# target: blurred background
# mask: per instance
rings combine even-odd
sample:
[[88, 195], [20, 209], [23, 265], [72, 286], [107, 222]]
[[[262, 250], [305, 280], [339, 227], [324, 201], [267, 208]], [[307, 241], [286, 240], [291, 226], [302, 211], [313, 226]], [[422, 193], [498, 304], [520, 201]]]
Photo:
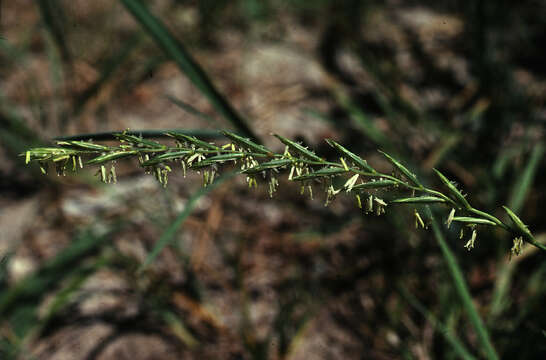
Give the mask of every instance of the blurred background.
[[[200, 175], [174, 170], [165, 189], [130, 160], [118, 162], [118, 185], [101, 185], [91, 168], [66, 177], [42, 176], [36, 166], [25, 166], [20, 153], [33, 146], [49, 144], [58, 136], [125, 130], [198, 129], [209, 141], [220, 141], [213, 129], [228, 129], [256, 138], [275, 151], [284, 150], [270, 132], [302, 142], [327, 159], [337, 156], [323, 140], [330, 137], [384, 171], [390, 169], [376, 149], [392, 152], [429, 185], [442, 187], [430, 170], [436, 167], [458, 183], [474, 206], [506, 219], [500, 205], [509, 205], [529, 226], [539, 241], [545, 242], [546, 226], [540, 206], [546, 199], [543, 152], [546, 88], [546, 2], [533, 0], [509, 1], [206, 0], [196, 1], [17, 0], [1, 2], [0, 59], [0, 359], [422, 359], [491, 358], [447, 260], [431, 230], [415, 230], [412, 208], [392, 206], [383, 217], [365, 216], [348, 197], [340, 196], [327, 209], [319, 187], [314, 201], [299, 194], [299, 186], [282, 179], [278, 193], [270, 200], [266, 184], [250, 191], [243, 176], [228, 179], [211, 190], [202, 190]], [[500, 358], [542, 359], [546, 353], [546, 256], [526, 246], [523, 255], [508, 260], [512, 242], [506, 232], [480, 229], [475, 250], [467, 252], [455, 226], [448, 230], [443, 225], [442, 233], [456, 260], [493, 347]], [[145, 269], [142, 265], [161, 239], [169, 243]], [[437, 208], [437, 217], [444, 218], [449, 209]]]

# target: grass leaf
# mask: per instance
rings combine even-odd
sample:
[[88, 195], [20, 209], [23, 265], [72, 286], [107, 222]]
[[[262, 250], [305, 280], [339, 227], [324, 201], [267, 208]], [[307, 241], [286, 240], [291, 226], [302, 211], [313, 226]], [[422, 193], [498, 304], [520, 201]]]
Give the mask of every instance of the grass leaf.
[[412, 182], [412, 183], [420, 188], [423, 188], [423, 186], [419, 181], [416, 176], [403, 165], [398, 161], [388, 154], [380, 150], [378, 151], [385, 156], [399, 171], [403, 173], [406, 178]]
[[213, 84], [205, 72], [186, 50], [181, 42], [177, 40], [160, 19], [154, 16], [141, 0], [120, 0], [123, 4], [147, 32], [152, 36], [155, 41], [163, 50], [178, 66], [181, 70], [209, 101], [218, 112], [229, 121], [240, 132], [253, 139], [258, 140], [258, 138], [232, 106], [220, 93]]
[[498, 359], [498, 356], [491, 342], [489, 333], [484, 324], [474, 304], [461, 269], [456, 260], [443, 235], [439, 225], [435, 219], [428, 205], [426, 209], [427, 214], [430, 219], [434, 236], [440, 248], [448, 269], [453, 281], [456, 291], [460, 298], [471, 323], [477, 335], [477, 339], [486, 355], [488, 359]]
[[414, 296], [404, 287], [401, 285], [400, 290], [402, 295], [410, 304], [412, 306], [427, 319], [430, 323], [446, 340], [450, 344], [452, 348], [462, 359], [469, 360], [476, 359], [468, 350], [455, 334], [450, 329], [434, 316], [434, 314], [429, 310]]
[[519, 213], [521, 209], [532, 185], [533, 180], [535, 177], [536, 172], [544, 153], [544, 145], [539, 143], [534, 148], [522, 175], [518, 179], [518, 180], [514, 185], [509, 201], [509, 207]]
[[441, 203], [445, 202], [445, 199], [437, 197], [431, 196], [422, 196], [418, 197], [413, 197], [396, 199], [389, 202], [392, 203], [413, 203], [424, 204], [437, 203]]
[[486, 219], [471, 217], [453, 217], [452, 221], [465, 223], [476, 224], [492, 225], [493, 226], [498, 225], [494, 222]]
[[367, 161], [350, 151], [338, 143], [332, 140], [326, 138], [326, 142], [337, 150], [344, 155], [348, 157], [358, 166], [365, 171], [372, 173], [376, 173], [376, 170], [371, 167], [367, 162]]
[[231, 140], [236, 143], [243, 147], [256, 152], [264, 154], [272, 154], [272, 152], [264, 146], [256, 143], [252, 141], [251, 140], [240, 136], [234, 133], [227, 131], [223, 131], [222, 133]]
[[444, 184], [448, 188], [460, 205], [467, 209], [468, 209], [472, 208], [468, 202], [461, 192], [457, 189], [455, 185], [450, 181], [438, 170], [434, 168], [433, 170], [440, 179]]
[[178, 160], [192, 153], [192, 151], [190, 150], [179, 150], [181, 151], [176, 151], [165, 153], [149, 159], [149, 160], [142, 163], [142, 166], [150, 166], [158, 164], [167, 161], [173, 161]]
[[531, 235], [530, 231], [527, 227], [515, 213], [510, 209], [506, 206], [503, 206], [503, 208], [507, 213], [516, 227], [516, 231], [517, 230], [523, 234], [527, 235]]
[[139, 269], [139, 271], [143, 271], [150, 265], [166, 246], [167, 246], [175, 239], [175, 235], [183, 223], [191, 213], [201, 197], [209, 193], [225, 181], [235, 176], [238, 172], [230, 172], [223, 175], [207, 187], [202, 187], [188, 200], [184, 210], [181, 211], [177, 217], [163, 233], [152, 249]]
[[316, 155], [316, 154], [305, 147], [295, 142], [280, 135], [276, 134], [273, 135], [278, 138], [282, 143], [286, 145], [291, 149], [313, 161], [321, 162], [325, 161], [323, 159]]
[[196, 117], [206, 121], [213, 124], [217, 124], [217, 121], [212, 117], [198, 110], [189, 104], [185, 102], [170, 95], [165, 95], [166, 98], [172, 103], [181, 109], [190, 114]]
[[87, 165], [100, 164], [108, 162], [114, 160], [122, 158], [131, 156], [137, 154], [137, 151], [122, 151], [118, 152], [110, 153], [103, 155], [99, 156], [90, 160], [86, 162]]

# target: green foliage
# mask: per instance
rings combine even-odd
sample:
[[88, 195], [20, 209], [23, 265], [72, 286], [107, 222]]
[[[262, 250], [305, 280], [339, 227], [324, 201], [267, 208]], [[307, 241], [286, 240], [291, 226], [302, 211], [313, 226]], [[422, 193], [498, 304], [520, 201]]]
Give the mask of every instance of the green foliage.
[[489, 333], [484, 325], [472, 300], [472, 298], [461, 269], [457, 262], [455, 257], [448, 245], [437, 222], [434, 217], [429, 207], [427, 207], [426, 210], [427, 214], [431, 219], [433, 233], [438, 243], [446, 261], [447, 266], [461, 300], [473, 326], [477, 333], [480, 344], [483, 351], [488, 359], [498, 359], [497, 354], [491, 342]]
[[172, 59], [178, 65], [181, 70], [203, 94], [210, 102], [218, 112], [230, 122], [242, 133], [254, 139], [258, 138], [248, 126], [243, 118], [236, 111], [232, 106], [219, 92], [199, 65], [192, 57], [181, 42], [177, 40], [160, 19], [154, 16], [141, 0], [121, 0], [122, 3], [162, 49], [168, 57]]
[[185, 208], [165, 231], [156, 243], [140, 268], [140, 271], [145, 270], [154, 260], [160, 253], [175, 237], [185, 219], [191, 214], [198, 200], [203, 196], [209, 193], [224, 181], [236, 174], [232, 173], [223, 176], [209, 186], [202, 188], [193, 195], [188, 201], [188, 203]]
[[[75, 171], [77, 162], [81, 164], [81, 158], [87, 156], [93, 157], [85, 164], [102, 164], [98, 174], [103, 182], [115, 181], [115, 160], [128, 157], [138, 157], [140, 164], [147, 173], [152, 173], [163, 186], [167, 185], [168, 175], [172, 170], [170, 163], [180, 163], [184, 170], [188, 168], [203, 172], [203, 182], [204, 186], [214, 183], [215, 178], [218, 174], [218, 167], [228, 162], [240, 165], [241, 172], [246, 174], [249, 187], [257, 185], [256, 175], [261, 174], [268, 179], [270, 196], [274, 193], [278, 185], [277, 172], [290, 166], [289, 180], [301, 182], [302, 194], [307, 186], [312, 197], [312, 183], [317, 182], [322, 184], [326, 192], [326, 204], [343, 189], [355, 196], [360, 207], [362, 207], [361, 197], [368, 197], [367, 213], [375, 211], [377, 215], [384, 213], [387, 203], [376, 195], [368, 192], [380, 189], [389, 196], [389, 189], [397, 190], [389, 204], [446, 204], [453, 208], [446, 223], [459, 222], [472, 228], [472, 237], [465, 247], [473, 249], [476, 238], [476, 226], [481, 225], [498, 226], [512, 233], [516, 237], [523, 234], [525, 241], [545, 251], [544, 246], [535, 240], [532, 234], [516, 215], [508, 208], [504, 207], [516, 227], [510, 227], [492, 215], [472, 207], [460, 190], [439, 171], [433, 170], [450, 192], [446, 194], [424, 186], [410, 170], [391, 155], [381, 152], [402, 176], [398, 177], [379, 172], [358, 156], [332, 140], [325, 141], [351, 160], [349, 164], [341, 157], [339, 162], [326, 161], [302, 145], [279, 135], [275, 135], [286, 147], [284, 154], [277, 154], [251, 140], [224, 130], [223, 135], [232, 142], [219, 146], [179, 132], [165, 133], [176, 140], [176, 147], [172, 147], [137, 136], [123, 133], [113, 135], [122, 143], [118, 146], [99, 145], [89, 141], [58, 141], [58, 147], [32, 148], [24, 153], [26, 163], [39, 162], [43, 168], [48, 161], [56, 166], [58, 174], [64, 175], [69, 166]], [[335, 189], [331, 178], [342, 175], [350, 175], [343, 188]], [[106, 175], [105, 163], [111, 163], [111, 176]], [[400, 195], [398, 190], [412, 191], [410, 197]], [[173, 235], [169, 235], [160, 242], [162, 248]], [[513, 252], [519, 254], [521, 250], [521, 244], [513, 248]], [[456, 210], [466, 216], [454, 216]], [[421, 196], [414, 196], [417, 191]], [[290, 150], [297, 154], [292, 156]], [[154, 257], [158, 254], [154, 250]]]
[[[11, 337], [0, 337], [0, 354], [7, 359], [15, 358], [26, 338], [43, 330], [51, 319], [67, 306], [75, 292], [79, 290], [87, 278], [108, 262], [107, 256], [95, 256], [111, 237], [108, 236], [119, 230], [121, 226], [117, 225], [106, 233], [98, 235], [89, 229], [77, 235], [70, 245], [44, 264], [36, 271], [20, 281], [14, 286], [3, 290], [0, 294], [0, 318], [3, 326], [8, 327], [13, 333]], [[49, 291], [59, 290], [52, 298], [43, 315], [39, 315], [40, 308], [43, 300]]]

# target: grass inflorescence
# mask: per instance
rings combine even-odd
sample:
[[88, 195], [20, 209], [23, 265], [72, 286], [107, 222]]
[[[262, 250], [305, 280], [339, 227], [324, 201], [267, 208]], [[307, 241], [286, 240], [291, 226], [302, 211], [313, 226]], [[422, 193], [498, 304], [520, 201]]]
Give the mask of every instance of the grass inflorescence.
[[[513, 211], [503, 206], [513, 225], [505, 223], [489, 213], [474, 208], [457, 186], [438, 170], [433, 170], [444, 186], [445, 192], [424, 186], [417, 176], [394, 157], [384, 152], [379, 151], [393, 165], [392, 173], [384, 173], [377, 170], [360, 157], [333, 140], [326, 140], [340, 155], [339, 161], [327, 161], [303, 145], [279, 135], [275, 135], [285, 146], [284, 152], [277, 153], [249, 139], [228, 131], [221, 132], [229, 142], [218, 145], [178, 131], [164, 132], [175, 141], [175, 146], [170, 146], [139, 136], [125, 132], [112, 134], [120, 143], [116, 146], [97, 144], [90, 140], [58, 140], [55, 147], [31, 148], [23, 154], [26, 163], [37, 162], [43, 174], [47, 174], [49, 167], [52, 163], [58, 175], [65, 175], [67, 170], [75, 171], [85, 165], [99, 165], [97, 175], [103, 183], [115, 183], [117, 179], [115, 168], [117, 160], [125, 158], [137, 158], [145, 172], [151, 174], [165, 187], [174, 166], [179, 164], [185, 176], [187, 170], [193, 170], [202, 174], [204, 187], [213, 184], [223, 164], [230, 163], [238, 165], [241, 173], [245, 175], [249, 187], [257, 187], [259, 178], [267, 181], [269, 194], [271, 198], [279, 185], [278, 176], [281, 171], [288, 171], [288, 180], [300, 183], [302, 195], [306, 192], [313, 198], [313, 184], [321, 184], [326, 195], [326, 206], [342, 191], [355, 197], [356, 203], [365, 213], [384, 214], [388, 205], [424, 205], [441, 204], [452, 208], [445, 222], [448, 227], [455, 222], [462, 225], [460, 238], [471, 233], [464, 247], [470, 250], [475, 246], [478, 226], [499, 227], [511, 233], [513, 240], [512, 253], [517, 255], [521, 253], [523, 241], [546, 251], [546, 247], [537, 241], [527, 227]], [[415, 227], [427, 228], [426, 223], [418, 210], [414, 207]], [[342, 186], [336, 185], [334, 177], [347, 177]]]

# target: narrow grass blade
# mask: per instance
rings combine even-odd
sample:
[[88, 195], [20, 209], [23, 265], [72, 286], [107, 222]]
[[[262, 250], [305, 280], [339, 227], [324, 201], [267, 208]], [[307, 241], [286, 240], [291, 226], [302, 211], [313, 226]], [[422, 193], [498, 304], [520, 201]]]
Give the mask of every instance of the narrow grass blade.
[[[42, 266], [38, 270], [4, 291], [0, 292], [0, 317], [4, 325], [8, 326], [17, 340], [10, 345], [14, 354], [21, 350], [29, 337], [40, 332], [54, 314], [64, 306], [77, 288], [82, 285], [85, 278], [97, 269], [95, 265], [103, 261], [99, 259], [91, 266], [86, 260], [97, 252], [110, 239], [111, 231], [100, 236], [95, 235], [90, 231], [85, 231], [73, 239], [70, 245]], [[71, 283], [53, 297], [45, 309], [43, 305], [43, 299], [64, 282], [68, 278], [72, 278]], [[0, 358], [4, 347], [0, 335]], [[121, 228], [118, 224], [113, 230]], [[43, 310], [47, 311], [42, 317], [38, 314], [44, 314]]]
[[380, 150], [378, 151], [385, 156], [392, 164], [394, 166], [410, 181], [415, 185], [421, 188], [423, 188], [422, 184], [419, 181], [416, 176], [403, 165], [398, 161], [388, 154]]
[[494, 226], [497, 225], [495, 222], [485, 219], [472, 217], [453, 217], [452, 221], [457, 222], [473, 224], [477, 224], [490, 225]]
[[218, 122], [212, 117], [198, 110], [189, 104], [170, 95], [165, 95], [166, 98], [172, 103], [189, 114], [190, 114], [196, 117], [212, 124], [218, 125]]
[[291, 149], [313, 161], [321, 162], [325, 161], [323, 159], [316, 155], [316, 154], [305, 147], [291, 140], [277, 134], [273, 135], [278, 138], [282, 143], [286, 145]]
[[45, 316], [40, 321], [39, 327], [44, 327], [55, 315], [69, 304], [75, 294], [85, 283], [85, 281], [97, 271], [108, 264], [108, 260], [104, 255], [90, 265], [83, 265], [77, 268], [74, 275], [73, 274], [68, 283], [65, 287], [55, 294], [47, 308]]
[[461, 192], [457, 189], [455, 185], [446, 178], [441, 172], [434, 168], [433, 170], [440, 179], [444, 184], [448, 188], [460, 205], [467, 209], [468, 209], [472, 208], [468, 202]]
[[248, 139], [231, 132], [227, 131], [223, 131], [222, 134], [234, 142], [245, 148], [246, 148], [251, 151], [253, 151], [264, 154], [272, 154], [272, 152], [264, 146], [260, 144], [258, 144]]
[[461, 141], [462, 137], [459, 133], [451, 133], [454, 129], [450, 129], [450, 133], [450, 134], [442, 137], [438, 146], [431, 151], [430, 155], [428, 155], [426, 161], [422, 165], [422, 169], [431, 169], [438, 165], [445, 156]]
[[339, 123], [324, 113], [319, 111], [315, 109], [307, 108], [302, 108], [301, 111], [303, 115], [309, 116], [321, 121], [325, 122], [331, 125], [334, 125], [339, 126]]
[[155, 41], [163, 50], [178, 66], [181, 70], [192, 82], [210, 102], [217, 111], [230, 122], [240, 132], [258, 142], [258, 138], [232, 106], [217, 90], [204, 71], [185, 49], [182, 43], [177, 40], [161, 21], [151, 13], [141, 0], [120, 0], [123, 4], [147, 32], [152, 36]]
[[353, 190], [357, 190], [374, 189], [387, 187], [396, 186], [399, 184], [395, 181], [391, 180], [379, 180], [375, 181], [371, 181], [353, 186]]
[[90, 142], [78, 141], [59, 141], [58, 140], [57, 145], [64, 147], [83, 150], [100, 151], [108, 151], [109, 147], [103, 145], [91, 143]]
[[199, 341], [192, 334], [185, 325], [181, 318], [176, 314], [166, 309], [162, 309], [158, 311], [163, 320], [169, 327], [174, 334], [189, 348], [194, 348], [199, 345]]
[[516, 230], [520, 232], [525, 235], [532, 236], [530, 231], [527, 226], [522, 221], [513, 211], [506, 206], [503, 206], [503, 208], [509, 216], [514, 224], [516, 228]]
[[296, 181], [307, 180], [324, 177], [329, 177], [341, 175], [347, 173], [348, 171], [342, 168], [332, 167], [326, 167], [328, 168], [323, 168], [311, 173], [293, 177], [292, 180]]
[[426, 204], [437, 203], [441, 203], [445, 202], [445, 199], [437, 197], [431, 196], [423, 196], [419, 197], [415, 197], [405, 198], [396, 199], [389, 202], [392, 203], [409, 203]]
[[192, 153], [192, 151], [190, 150], [182, 150], [180, 151], [175, 151], [159, 155], [150, 159], [149, 160], [142, 163], [142, 166], [150, 166], [165, 162], [166, 161], [173, 161], [178, 160]]
[[512, 261], [510, 262], [504, 262], [497, 271], [495, 285], [491, 302], [489, 315], [488, 322], [491, 322], [507, 308], [512, 301], [508, 295], [512, 283], [512, 279], [517, 267], [517, 261]]
[[324, 140], [331, 146], [335, 148], [339, 152], [348, 157], [359, 167], [363, 170], [372, 173], [376, 173], [376, 170], [371, 167], [367, 162], [367, 161], [350, 151], [338, 143], [332, 140], [328, 139]]
[[129, 157], [137, 154], [137, 151], [123, 151], [119, 152], [116, 152], [103, 155], [97, 157], [90, 160], [85, 163], [88, 165], [101, 164], [114, 160], [121, 159], [119, 158]]
[[[535, 147], [522, 175], [515, 183], [508, 203], [508, 207], [516, 212], [520, 211], [529, 192], [536, 174], [537, 169], [544, 152], [544, 145], [539, 142]], [[507, 295], [512, 283], [512, 279], [518, 264], [515, 260], [510, 262], [503, 262], [498, 271], [497, 277], [490, 307], [490, 320], [501, 314], [508, 305]], [[513, 154], [518, 153], [512, 149], [508, 154], [503, 153], [503, 155], [496, 163], [493, 173], [499, 177], [503, 174], [503, 170], [506, 164]], [[519, 151], [521, 149], [514, 149]]]
[[188, 201], [184, 209], [163, 233], [139, 269], [139, 271], [143, 271], [150, 265], [166, 246], [167, 246], [175, 239], [175, 235], [183, 223], [191, 213], [201, 197], [211, 192], [222, 183], [238, 174], [238, 172], [230, 172], [223, 175], [210, 185], [209, 186], [200, 188]]
[[464, 277], [462, 271], [457, 262], [443, 235], [439, 225], [435, 219], [428, 205], [426, 209], [427, 214], [431, 221], [434, 236], [440, 248], [450, 274], [452, 278], [456, 290], [463, 304], [463, 306], [476, 333], [479, 342], [488, 359], [498, 359], [498, 356], [491, 342], [489, 334], [474, 304]]
[[52, 36], [64, 62], [69, 64], [72, 60], [72, 56], [67, 45], [68, 43], [65, 37], [66, 31], [64, 24], [65, 17], [64, 15], [64, 11], [59, 1], [51, 0], [39, 0], [38, 2], [41, 15], [43, 20]]
[[334, 90], [337, 101], [348, 113], [350, 117], [356, 124], [363, 134], [379, 146], [383, 148], [393, 149], [393, 145], [385, 135], [375, 124], [370, 116], [369, 116], [348, 97], [341, 88], [340, 86]]
[[435, 317], [433, 313], [427, 309], [424, 305], [403, 286], [401, 286], [400, 291], [402, 295], [410, 304], [412, 306], [427, 319], [436, 330], [445, 338], [457, 355], [466, 360], [474, 360], [475, 358], [468, 350], [465, 346], [451, 330]]
[[511, 219], [515, 226], [514, 230], [520, 233], [523, 237], [525, 241], [546, 252], [546, 245], [543, 244], [535, 239], [531, 232], [528, 228], [521, 220], [518, 216], [507, 207], [503, 206], [504, 209], [507, 213]]
[[[111, 232], [105, 234], [101, 236], [97, 236], [88, 231], [77, 236], [69, 246], [43, 265], [39, 270], [21, 281], [7, 291], [0, 294], [0, 318], [12, 309], [20, 299], [32, 299], [37, 302], [54, 286], [59, 283], [61, 279], [69, 275], [72, 271], [67, 271], [67, 269], [73, 270], [77, 269], [83, 258], [93, 253], [110, 239]], [[118, 226], [113, 231], [122, 227]]]
[[514, 185], [509, 201], [509, 207], [518, 213], [522, 208], [525, 200], [534, 180], [536, 172], [544, 153], [544, 145], [540, 143], [534, 147], [529, 160], [522, 174]]
[[519, 156], [523, 151], [523, 146], [514, 146], [506, 149], [501, 150], [496, 159], [491, 169], [493, 175], [496, 179], [500, 179], [503, 175], [504, 176], [509, 165], [513, 158]]

